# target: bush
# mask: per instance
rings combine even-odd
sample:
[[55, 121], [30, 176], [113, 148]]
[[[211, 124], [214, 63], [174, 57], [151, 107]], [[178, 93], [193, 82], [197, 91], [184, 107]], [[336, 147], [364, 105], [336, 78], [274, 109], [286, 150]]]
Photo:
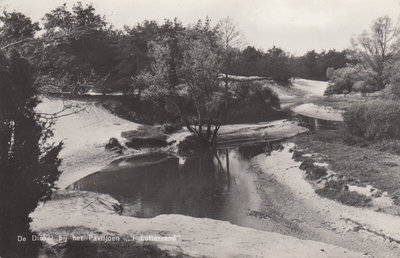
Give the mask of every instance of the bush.
[[314, 160], [309, 158], [306, 158], [301, 164], [299, 168], [306, 171], [306, 178], [310, 180], [317, 180], [327, 175], [327, 170], [325, 167], [314, 165]]
[[367, 83], [363, 81], [359, 81], [355, 82], [352, 88], [354, 91], [362, 93], [364, 95], [369, 92], [373, 92], [374, 91], [374, 87]]
[[365, 103], [352, 105], [343, 115], [344, 121], [346, 128], [352, 135], [362, 137], [368, 140], [391, 139], [400, 139], [400, 103], [393, 101], [384, 101], [378, 100]]
[[387, 86], [384, 91], [384, 96], [389, 99], [398, 100], [400, 99], [400, 83], [392, 83]]
[[164, 123], [161, 127], [162, 132], [165, 134], [170, 134], [175, 132], [181, 129], [182, 129], [182, 127], [180, 123]]
[[360, 92], [363, 94], [376, 91], [382, 89], [376, 82], [373, 72], [359, 65], [349, 65], [339, 69], [333, 70], [335, 71], [330, 70], [329, 79], [329, 85], [325, 91], [324, 95], [341, 94], [345, 94], [354, 91]]
[[124, 149], [125, 149], [117, 139], [113, 137], [112, 136], [109, 140], [109, 142], [105, 145], [105, 149], [108, 150], [112, 151], [116, 151], [116, 152], [121, 154]]
[[121, 136], [127, 139], [126, 146], [130, 148], [134, 148], [153, 147], [164, 147], [168, 145], [167, 136], [162, 132], [161, 128], [158, 127], [146, 126], [143, 125], [135, 130], [129, 131], [125, 131], [121, 133]]
[[303, 157], [304, 153], [303, 152], [298, 150], [294, 150], [293, 152], [292, 159], [296, 161], [301, 161]]
[[190, 156], [197, 153], [202, 153], [206, 152], [210, 150], [210, 146], [207, 141], [198, 137], [194, 135], [190, 135], [183, 140], [179, 142], [178, 147], [178, 154], [184, 156]]
[[346, 67], [331, 71], [329, 85], [325, 91], [324, 95], [341, 94], [347, 92], [347, 93], [351, 91], [354, 83], [355, 83], [355, 79], [354, 78], [357, 71], [354, 67], [348, 66], [350, 67]]
[[224, 124], [235, 123], [248, 123], [268, 121], [283, 118], [286, 114], [278, 110], [280, 107], [280, 102], [277, 94], [265, 85], [256, 82], [246, 81], [241, 81], [233, 84], [231, 88], [232, 92], [230, 97], [228, 109], [224, 118], [222, 119]]

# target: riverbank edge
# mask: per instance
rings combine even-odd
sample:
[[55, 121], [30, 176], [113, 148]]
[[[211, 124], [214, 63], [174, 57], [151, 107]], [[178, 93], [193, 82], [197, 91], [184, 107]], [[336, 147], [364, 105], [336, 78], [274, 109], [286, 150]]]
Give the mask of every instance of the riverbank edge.
[[[76, 199], [58, 197], [58, 202], [42, 204], [33, 216], [32, 229], [46, 238], [42, 240], [53, 246], [59, 246], [59, 239], [65, 240], [70, 239], [81, 243], [84, 247], [92, 242], [101, 247], [106, 247], [116, 239], [124, 244], [119, 245], [120, 248], [133, 248], [139, 245], [151, 245], [155, 252], [167, 252], [169, 256], [210, 257], [261, 257], [293, 257], [294, 253], [298, 257], [366, 257], [359, 253], [350, 251], [344, 248], [320, 242], [300, 239], [272, 232], [261, 231], [232, 224], [228, 222], [204, 218], [195, 218], [188, 216], [172, 214], [168, 215], [160, 215], [156, 217], [147, 219], [122, 216], [116, 213], [112, 204], [118, 202], [103, 194], [101, 199], [95, 201], [91, 200], [97, 195], [86, 191], [86, 196], [81, 196], [79, 192], [73, 191], [66, 191], [66, 197], [72, 195]], [[88, 208], [78, 207], [76, 205], [87, 206], [88, 202], [92, 205]], [[110, 239], [106, 246], [106, 239]]]
[[260, 178], [263, 173], [273, 177], [279, 183], [286, 186], [297, 196], [317, 210], [322, 214], [333, 215], [338, 218], [339, 223], [345, 223], [349, 222], [359, 228], [368, 233], [373, 234], [389, 242], [400, 243], [400, 217], [387, 213], [376, 211], [371, 209], [349, 206], [327, 198], [322, 197], [315, 193], [315, 189], [312, 182], [306, 179], [304, 171], [299, 168], [301, 163], [292, 159], [293, 150], [296, 146], [293, 142], [293, 137], [284, 144], [284, 148], [279, 152], [275, 152], [275, 155], [286, 155], [292, 161], [284, 164], [276, 160], [271, 160], [267, 155], [258, 155], [252, 159], [252, 166], [256, 173], [259, 173]]
[[[317, 165], [321, 165], [328, 170], [328, 175], [320, 180], [308, 180], [320, 196], [337, 201], [343, 201], [332, 196], [325, 195], [323, 191], [327, 189], [326, 183], [330, 181], [338, 187], [345, 187], [341, 191], [359, 193], [352, 196], [345, 196], [354, 199], [347, 202], [344, 199], [344, 203], [351, 206], [362, 206], [372, 210], [398, 216], [400, 215], [400, 191], [398, 190], [398, 183], [400, 183], [400, 157], [394, 153], [387, 151], [380, 151], [382, 147], [380, 143], [364, 142], [357, 144], [352, 144], [346, 143], [346, 133], [343, 128], [333, 130], [323, 130], [324, 136], [320, 131], [308, 132], [299, 134], [292, 138], [295, 145], [293, 157], [296, 161], [305, 162], [310, 161]], [[379, 203], [384, 197], [386, 198], [385, 206]], [[365, 202], [366, 198], [370, 198], [370, 202]]]

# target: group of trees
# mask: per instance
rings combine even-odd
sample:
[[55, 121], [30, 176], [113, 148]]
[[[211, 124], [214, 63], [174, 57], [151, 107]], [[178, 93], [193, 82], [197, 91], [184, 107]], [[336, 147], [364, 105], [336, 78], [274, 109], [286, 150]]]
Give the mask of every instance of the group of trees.
[[293, 58], [291, 57], [289, 53], [275, 46], [265, 52], [254, 47], [249, 46], [240, 51], [238, 49], [236, 58], [229, 72], [231, 74], [237, 75], [269, 77], [274, 80], [281, 83], [289, 83], [289, 81], [294, 75], [291, 64]]
[[293, 63], [294, 66], [295, 76], [306, 79], [319, 80], [325, 81], [328, 80], [328, 68], [329, 70], [345, 67], [347, 64], [355, 62], [351, 58], [348, 50], [338, 51], [334, 50], [324, 51], [318, 53], [313, 50], [308, 52], [302, 56], [296, 57]]
[[[130, 93], [141, 91], [147, 86], [141, 77], [143, 73], [150, 70], [154, 60], [152, 44], [161, 38], [191, 31], [193, 26], [184, 26], [177, 20], [165, 20], [162, 24], [155, 21], [145, 21], [133, 26], [126, 26], [122, 29], [115, 29], [90, 5], [83, 5], [78, 2], [70, 8], [65, 4], [56, 8], [45, 15], [42, 20], [42, 28], [23, 14], [16, 12], [4, 12], [0, 19], [2, 24], [0, 44], [2, 48], [10, 45], [18, 45], [23, 55], [37, 65], [38, 76], [35, 84], [48, 87], [52, 86], [57, 90], [79, 93], [92, 89], [105, 93], [115, 91]], [[213, 28], [215, 35], [214, 41], [218, 41], [218, 57], [222, 58], [219, 71], [223, 76], [222, 81], [227, 89], [229, 84], [229, 74], [234, 75], [257, 76], [268, 77], [283, 84], [290, 84], [291, 77], [298, 77], [317, 80], [330, 80], [330, 86], [326, 94], [340, 93], [352, 91], [369, 92], [382, 89], [387, 85], [397, 85], [398, 77], [395, 71], [399, 65], [396, 60], [398, 53], [398, 30], [389, 17], [382, 17], [375, 20], [369, 32], [364, 32], [355, 38], [351, 49], [340, 51], [333, 50], [318, 52], [312, 50], [301, 56], [295, 56], [284, 50], [275, 46], [265, 51], [244, 44], [243, 37], [232, 20], [228, 18], [222, 20]], [[34, 37], [35, 32], [42, 30], [41, 36]]]
[[[166, 107], [172, 113], [179, 114], [182, 123], [201, 141], [204, 146], [216, 144], [217, 133], [222, 123], [228, 122], [228, 113], [240, 109], [247, 108], [248, 102], [251, 98], [253, 107], [261, 106], [262, 110], [269, 111], [273, 108], [279, 108], [279, 99], [271, 90], [251, 82], [246, 83], [230, 81], [227, 70], [233, 65], [231, 51], [235, 51], [231, 47], [234, 42], [232, 37], [227, 40], [219, 29], [222, 24], [212, 27], [207, 18], [204, 22], [198, 21], [195, 25], [184, 28], [177, 20], [174, 21], [171, 33], [160, 35], [149, 44], [149, 56], [152, 61], [149, 67], [133, 78], [139, 88], [135, 89], [136, 95], [143, 99], [152, 99]], [[225, 20], [223, 24], [230, 26], [230, 21]]]
[[[150, 51], [151, 43], [166, 35], [174, 34], [191, 29], [183, 25], [178, 21], [166, 20], [162, 23], [147, 20], [134, 26], [126, 26], [122, 29], [115, 29], [107, 22], [105, 17], [98, 14], [92, 5], [83, 5], [78, 2], [70, 8], [64, 4], [45, 14], [42, 20], [42, 29], [38, 23], [33, 23], [29, 18], [18, 12], [4, 12], [0, 19], [3, 24], [2, 29], [2, 41], [11, 36], [14, 40], [11, 44], [18, 44], [25, 53], [38, 67], [39, 76], [36, 83], [47, 87], [52, 86], [56, 90], [80, 93], [93, 89], [104, 93], [116, 91], [131, 92], [134, 85], [135, 91], [140, 85], [141, 81], [135, 78], [144, 71], [150, 69], [152, 59]], [[311, 51], [300, 57], [295, 57], [283, 49], [276, 47], [263, 51], [250, 46], [245, 47], [243, 37], [233, 21], [228, 17], [219, 22], [215, 28], [220, 46], [220, 54], [223, 59], [221, 72], [224, 76], [224, 83], [227, 88], [229, 79], [228, 74], [237, 75], [253, 75], [269, 77], [276, 81], [288, 84], [290, 79], [295, 76], [312, 79], [326, 80], [326, 70], [329, 66], [336, 69], [344, 66], [348, 60], [346, 51], [339, 52], [334, 50], [318, 53]], [[33, 37], [35, 32], [42, 30], [41, 36]], [[32, 40], [26, 41], [20, 37], [28, 37]], [[11, 35], [18, 32], [22, 35]], [[3, 47], [6, 45], [0, 42]]]
[[306, 53], [302, 56], [294, 56], [280, 48], [276, 47], [275, 46], [265, 52], [248, 45], [244, 50], [238, 52], [236, 61], [230, 71], [231, 74], [251, 76], [252, 75], [269, 77], [278, 82], [284, 83], [288, 83], [292, 77], [297, 77], [315, 80], [328, 80], [326, 72], [328, 68], [337, 69], [346, 66], [347, 63], [352, 63], [348, 51], [341, 51], [331, 50], [318, 53], [313, 50]]
[[[398, 72], [400, 67], [399, 58], [399, 51], [400, 47], [399, 36], [399, 27], [393, 23], [390, 17], [384, 16], [376, 19], [373, 23], [369, 31], [365, 31], [352, 40], [352, 49], [348, 52], [353, 62], [348, 63], [345, 67], [338, 69], [329, 71], [328, 74], [330, 81], [330, 85], [326, 92], [327, 95], [331, 94], [346, 93], [353, 91], [357, 91], [363, 93], [378, 91], [387, 88], [395, 93], [398, 92], [400, 82]], [[396, 94], [398, 98], [400, 95]]]

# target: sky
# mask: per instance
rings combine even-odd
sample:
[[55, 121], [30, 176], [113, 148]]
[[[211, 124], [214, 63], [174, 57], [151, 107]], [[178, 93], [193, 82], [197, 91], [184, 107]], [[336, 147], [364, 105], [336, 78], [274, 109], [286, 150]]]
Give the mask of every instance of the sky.
[[[236, 22], [245, 39], [245, 43], [260, 49], [266, 50], [275, 45], [297, 55], [303, 54], [307, 51], [314, 49], [318, 51], [333, 49], [341, 50], [350, 46], [350, 38], [369, 28], [373, 20], [384, 15], [389, 15], [396, 24], [400, 13], [400, 0], [81, 0], [82, 3], [92, 3], [99, 13], [106, 16], [107, 21], [119, 29], [124, 25], [134, 25], [145, 20], [156, 20], [161, 22], [166, 18], [172, 19], [177, 16], [185, 25], [194, 23], [199, 19], [209, 16], [214, 23], [223, 18], [229, 16]], [[45, 13], [64, 3], [71, 7], [76, 0], [0, 0], [0, 9], [15, 10], [30, 16], [34, 21], [39, 21]]]

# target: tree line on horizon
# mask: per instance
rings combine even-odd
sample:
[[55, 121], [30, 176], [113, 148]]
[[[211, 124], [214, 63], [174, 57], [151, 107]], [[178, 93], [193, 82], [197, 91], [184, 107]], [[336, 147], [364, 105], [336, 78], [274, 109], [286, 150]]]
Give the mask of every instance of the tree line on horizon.
[[[92, 89], [103, 93], [120, 91], [128, 94], [140, 90], [144, 87], [141, 73], [150, 70], [154, 60], [151, 46], [161, 38], [185, 33], [197, 24], [184, 26], [177, 18], [160, 22], [147, 20], [132, 26], [126, 25], [121, 29], [117, 29], [107, 22], [106, 17], [99, 15], [91, 4], [85, 5], [77, 1], [70, 9], [65, 3], [45, 14], [40, 24], [21, 13], [4, 11], [0, 17], [0, 49], [18, 47], [23, 56], [36, 65], [37, 78], [34, 82], [36, 86], [79, 94]], [[395, 91], [397, 64], [399, 44], [398, 35], [399, 29], [388, 16], [375, 19], [369, 31], [365, 31], [353, 39], [351, 48], [339, 51], [333, 49], [319, 52], [311, 50], [300, 56], [295, 56], [276, 45], [265, 51], [244, 43], [242, 33], [238, 30], [234, 21], [229, 18], [223, 19], [213, 26], [208, 18], [197, 21], [198, 25], [205, 22], [217, 36], [214, 40], [218, 42], [223, 62], [220, 72], [224, 75], [224, 84], [228, 85], [229, 75], [268, 77], [281, 84], [290, 85], [290, 80], [297, 77], [306, 79], [330, 81], [326, 95], [356, 91], [364, 93], [381, 90], [387, 86]], [[178, 56], [182, 53], [174, 53]]]
[[[79, 93], [89, 90], [90, 86], [101, 92], [110, 92], [117, 91], [128, 92], [137, 87], [135, 77], [145, 70], [149, 70], [152, 60], [150, 50], [151, 43], [166, 35], [180, 34], [191, 26], [184, 26], [178, 19], [161, 22], [146, 20], [133, 26], [126, 25], [123, 29], [117, 29], [107, 22], [106, 17], [99, 15], [91, 4], [87, 5], [78, 2], [70, 8], [65, 4], [58, 7], [45, 14], [40, 25], [21, 13], [4, 11], [0, 18], [2, 25], [0, 29], [0, 47], [10, 47], [14, 44], [24, 50], [24, 56], [32, 60], [36, 64], [41, 76], [35, 83], [41, 86], [53, 86], [64, 91], [70, 91]], [[246, 46], [242, 39], [242, 34], [231, 19], [227, 18], [220, 21], [213, 28], [221, 40], [222, 50], [225, 60], [223, 74], [269, 77], [278, 82], [288, 84], [292, 77], [298, 77], [316, 80], [327, 80], [326, 70], [330, 67], [334, 69], [341, 68], [351, 61], [346, 50], [341, 51], [331, 50], [318, 53], [312, 50], [301, 56], [295, 56], [284, 50], [275, 46], [265, 51], [252, 46]], [[203, 22], [208, 23], [211, 28], [211, 22], [207, 17]]]

